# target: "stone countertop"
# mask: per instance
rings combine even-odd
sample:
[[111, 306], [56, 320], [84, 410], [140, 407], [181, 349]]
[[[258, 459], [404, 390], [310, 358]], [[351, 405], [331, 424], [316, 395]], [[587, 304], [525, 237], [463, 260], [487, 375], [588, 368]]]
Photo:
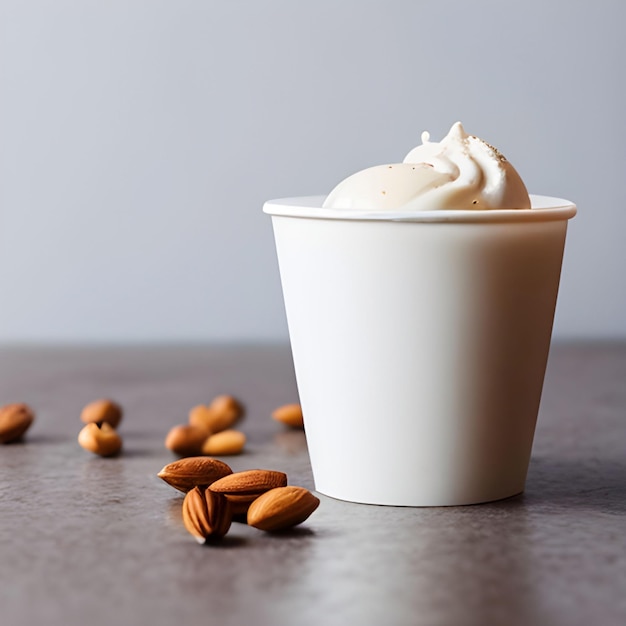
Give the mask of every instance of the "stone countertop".
[[[179, 348], [5, 348], [0, 351], [0, 404], [23, 401], [34, 407], [38, 417], [23, 443], [0, 446], [0, 623], [4, 626], [211, 625], [449, 625], [618, 626], [626, 621], [626, 344], [553, 345], [525, 494], [508, 500], [476, 506], [441, 508], [397, 508], [352, 504], [321, 496], [321, 506], [302, 527], [279, 537], [236, 523], [221, 545], [199, 546], [181, 525], [181, 496], [155, 476], [173, 457], [162, 444], [169, 427], [185, 421], [189, 408], [222, 393], [232, 393], [245, 403], [249, 412], [240, 426], [248, 436], [247, 453], [226, 459], [234, 470], [262, 467], [286, 471], [292, 484], [314, 487], [303, 433], [283, 429], [268, 417], [274, 407], [298, 400], [288, 346], [214, 346]], [[127, 412], [120, 429], [125, 445], [123, 456], [112, 459], [95, 458], [76, 444], [81, 406], [103, 395], [118, 399]]]

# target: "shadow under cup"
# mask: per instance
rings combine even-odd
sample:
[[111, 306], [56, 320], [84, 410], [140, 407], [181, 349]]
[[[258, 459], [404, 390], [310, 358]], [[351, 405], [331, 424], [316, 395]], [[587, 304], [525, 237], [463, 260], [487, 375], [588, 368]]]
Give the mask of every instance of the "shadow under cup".
[[524, 489], [548, 354], [568, 220], [576, 214], [576, 207], [566, 200], [531, 195], [532, 210], [394, 212], [378, 213], [321, 208], [323, 196], [269, 201], [263, 208], [272, 218], [295, 370], [316, 490], [331, 497], [362, 503], [413, 506], [461, 505], [490, 501], [515, 495]]

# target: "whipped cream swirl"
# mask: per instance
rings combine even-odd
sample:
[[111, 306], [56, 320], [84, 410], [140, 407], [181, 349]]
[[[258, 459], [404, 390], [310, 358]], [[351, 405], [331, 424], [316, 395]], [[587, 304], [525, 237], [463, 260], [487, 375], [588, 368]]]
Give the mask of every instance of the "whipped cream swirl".
[[446, 137], [439, 142], [431, 142], [428, 132], [422, 133], [422, 144], [410, 151], [402, 163], [374, 166], [358, 172], [339, 183], [326, 198], [323, 207], [340, 209], [413, 211], [458, 210], [530, 209], [530, 199], [526, 188], [519, 174], [498, 150], [481, 139], [466, 133], [461, 123], [457, 122], [452, 127]]

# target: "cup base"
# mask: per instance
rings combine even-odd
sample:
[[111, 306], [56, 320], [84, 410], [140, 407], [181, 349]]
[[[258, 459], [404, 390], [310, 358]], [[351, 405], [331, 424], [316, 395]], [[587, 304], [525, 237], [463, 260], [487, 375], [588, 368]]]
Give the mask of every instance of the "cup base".
[[524, 493], [524, 489], [517, 490], [513, 493], [492, 497], [475, 499], [471, 498], [452, 501], [437, 500], [405, 502], [395, 501], [381, 501], [377, 498], [352, 497], [340, 496], [330, 490], [321, 489], [316, 487], [315, 491], [327, 497], [344, 502], [376, 506], [399, 507], [406, 508], [424, 508], [447, 507], [471, 506], [504, 501], [518, 497]]

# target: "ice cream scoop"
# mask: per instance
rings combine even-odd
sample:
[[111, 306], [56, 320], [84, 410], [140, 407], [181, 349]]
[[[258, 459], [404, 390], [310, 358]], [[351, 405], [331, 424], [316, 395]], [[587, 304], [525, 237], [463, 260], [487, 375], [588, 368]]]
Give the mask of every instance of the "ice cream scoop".
[[516, 170], [498, 150], [481, 139], [466, 133], [461, 123], [457, 122], [452, 127], [446, 137], [439, 142], [431, 142], [428, 132], [422, 133], [422, 144], [409, 152], [402, 163], [388, 164], [371, 167], [351, 175], [336, 186], [326, 198], [323, 207], [338, 209], [413, 211], [454, 210], [530, 209], [531, 205], [526, 187]]

